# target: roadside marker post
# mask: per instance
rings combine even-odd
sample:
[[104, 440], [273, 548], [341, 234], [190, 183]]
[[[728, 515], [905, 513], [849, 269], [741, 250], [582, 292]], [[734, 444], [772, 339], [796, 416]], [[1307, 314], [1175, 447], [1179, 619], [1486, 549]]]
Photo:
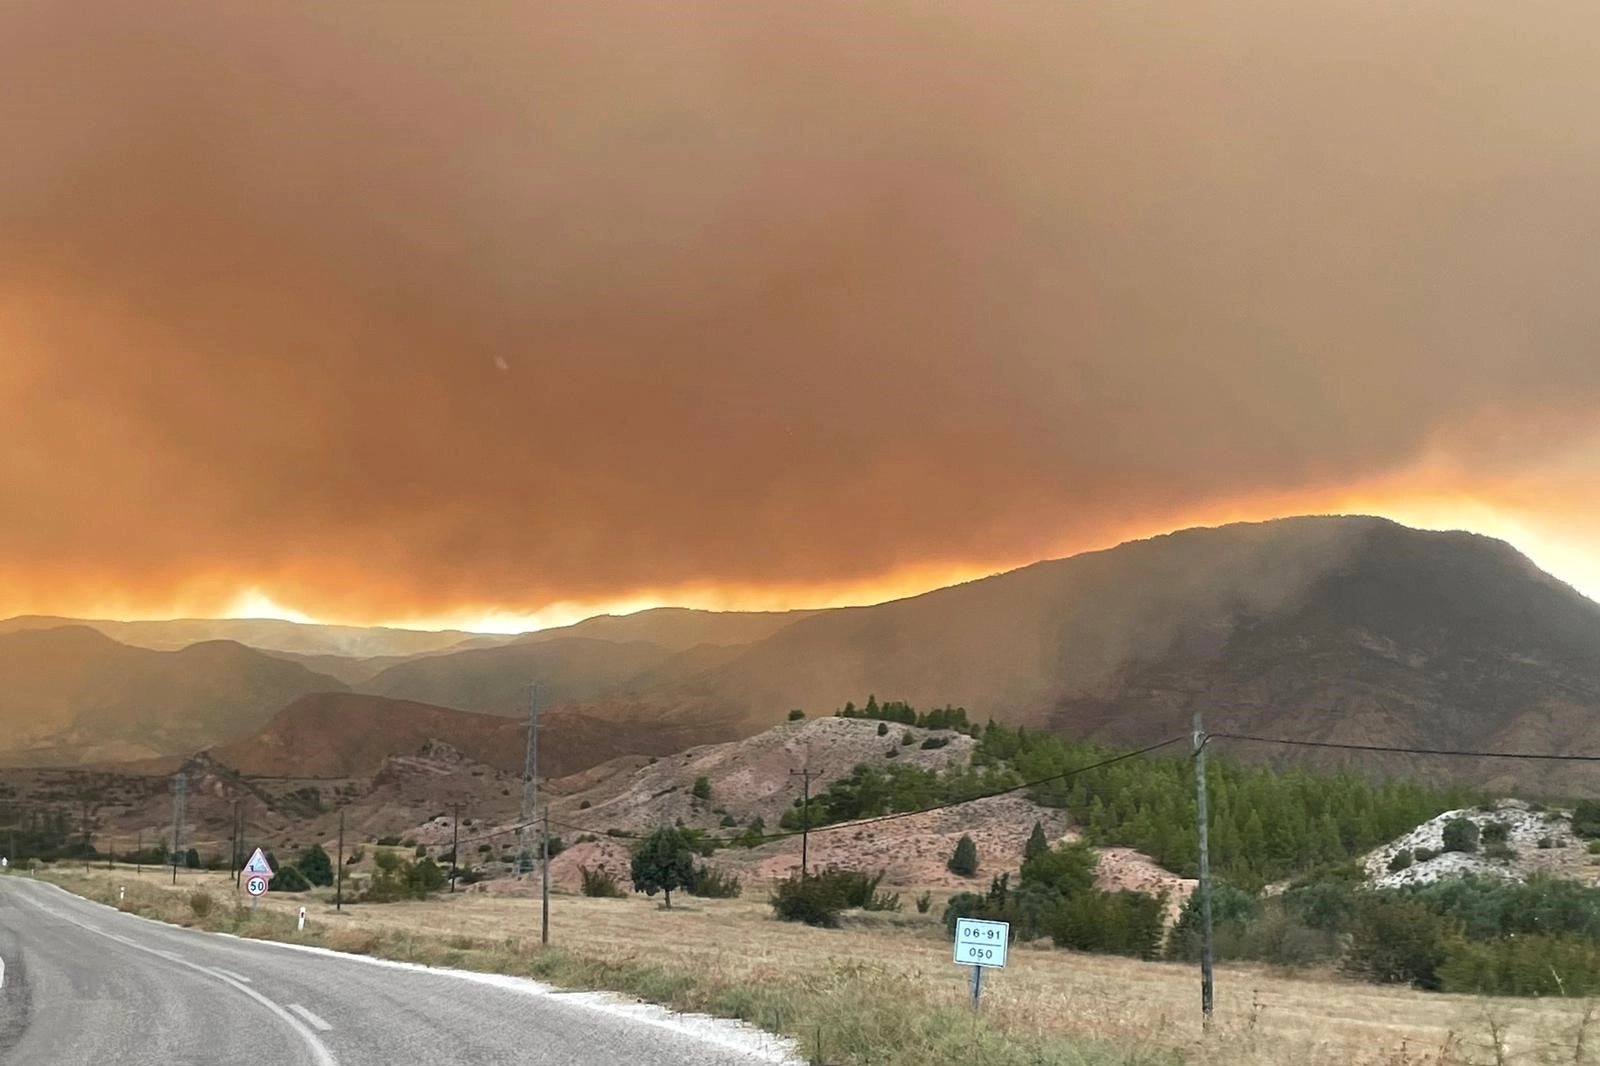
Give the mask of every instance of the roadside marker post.
[[953, 960], [956, 964], [972, 966], [971, 1003], [973, 1011], [979, 1010], [984, 970], [990, 968], [1001, 969], [1005, 968], [1009, 941], [1009, 923], [965, 918], [957, 920]]
[[306, 922], [306, 908], [303, 906], [299, 908], [298, 915], [297, 930], [302, 932], [305, 928]]

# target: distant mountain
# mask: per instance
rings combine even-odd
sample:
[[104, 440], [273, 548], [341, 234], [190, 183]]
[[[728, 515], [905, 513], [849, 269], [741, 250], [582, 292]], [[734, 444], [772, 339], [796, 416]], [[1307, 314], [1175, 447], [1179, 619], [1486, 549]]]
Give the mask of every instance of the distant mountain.
[[283, 705], [310, 692], [345, 689], [337, 680], [233, 642], [210, 641], [175, 651], [156, 651], [124, 645], [84, 625], [0, 633], [0, 763], [46, 765], [131, 759], [189, 751], [255, 730]]
[[619, 642], [648, 642], [679, 653], [704, 645], [723, 647], [750, 644], [767, 638], [790, 625], [822, 612], [802, 610], [783, 612], [721, 612], [669, 607], [645, 610], [622, 616], [606, 615], [596, 616], [572, 625], [538, 631], [514, 638], [517, 643], [538, 643], [571, 638], [584, 638]]
[[384, 670], [357, 687], [366, 693], [493, 714], [514, 716], [527, 714], [530, 682], [538, 682], [541, 706], [548, 708], [613, 696], [633, 678], [672, 659], [672, 649], [647, 642], [616, 643], [604, 640], [567, 637], [411, 659]]
[[0, 633], [56, 628], [68, 625], [87, 626], [123, 644], [155, 650], [176, 650], [200, 642], [227, 640], [262, 650], [307, 655], [328, 655], [361, 658], [426, 654], [460, 646], [484, 646], [513, 639], [458, 631], [424, 631], [377, 627], [360, 627], [308, 624], [271, 619], [193, 619], [150, 621], [83, 620], [40, 616], [21, 616], [0, 621]]
[[[210, 758], [247, 776], [338, 778], [368, 777], [380, 771], [390, 757], [414, 755], [436, 742], [449, 746], [473, 762], [519, 776], [525, 766], [526, 721], [374, 696], [349, 693], [320, 693], [301, 698], [279, 712], [257, 732], [210, 750]], [[540, 774], [556, 778], [623, 755], [670, 754], [695, 742], [693, 732], [643, 727], [619, 732], [612, 723], [570, 714], [542, 716], [539, 740]]]
[[[695, 676], [585, 710], [629, 720], [718, 722], [746, 736], [781, 718], [790, 706], [820, 714], [870, 693], [927, 706], [952, 702], [983, 716], [1121, 743], [1140, 743], [1184, 733], [1195, 700], [1210, 710], [1210, 728], [1302, 738], [1437, 747], [1476, 745], [1551, 751], [1600, 751], [1600, 606], [1550, 577], [1502, 542], [1470, 534], [1421, 532], [1374, 518], [1305, 518], [1182, 532], [1060, 560], [886, 604], [816, 613]], [[1407, 770], [1412, 762], [1323, 754], [1318, 759]], [[1461, 767], [1501, 782], [1512, 770], [1529, 779], [1528, 767]], [[1539, 767], [1544, 783], [1571, 779], [1562, 768]]]

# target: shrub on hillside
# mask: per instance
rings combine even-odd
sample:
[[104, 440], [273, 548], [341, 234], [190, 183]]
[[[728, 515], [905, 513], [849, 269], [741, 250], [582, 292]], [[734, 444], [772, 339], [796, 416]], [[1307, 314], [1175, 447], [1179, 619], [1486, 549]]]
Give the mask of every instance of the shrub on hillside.
[[580, 864], [579, 869], [581, 880], [582, 894], [588, 897], [605, 898], [624, 898], [625, 894], [618, 882], [616, 877], [603, 867], [592, 870]]
[[1164, 923], [1165, 893], [1158, 897], [1127, 890], [1114, 892], [1088, 892], [1063, 899], [1053, 914], [1049, 932], [1054, 944], [1078, 950], [1131, 956], [1138, 958], [1154, 958], [1160, 944]]
[[198, 890], [190, 894], [188, 898], [188, 905], [194, 916], [202, 919], [211, 914], [214, 908], [214, 901], [212, 896], [203, 890]]
[[1572, 830], [1575, 835], [1586, 838], [1600, 837], [1600, 800], [1581, 800], [1575, 806], [1572, 817]]
[[1414, 858], [1416, 863], [1424, 863], [1430, 861], [1440, 853], [1434, 849], [1426, 847], [1420, 847], [1414, 850]]
[[1413, 862], [1413, 852], [1409, 849], [1399, 849], [1387, 864], [1387, 871], [1396, 872], [1409, 868]]
[[1024, 847], [1023, 858], [1025, 862], [1049, 851], [1050, 845], [1041, 822], [1036, 820]]
[[1505, 821], [1496, 820], [1485, 823], [1481, 828], [1481, 841], [1486, 847], [1497, 844], [1504, 844], [1509, 841], [1510, 827]]
[[1479, 827], [1471, 819], [1464, 817], [1456, 817], [1446, 822], [1443, 828], [1443, 837], [1442, 850], [1446, 852], [1472, 853], [1476, 851], [1480, 835]]
[[879, 721], [877, 728], [877, 735], [881, 737], [887, 735], [889, 727], [887, 722]]
[[929, 736], [923, 740], [920, 746], [922, 750], [933, 750], [942, 748], [948, 745], [950, 738], [939, 736]]
[[319, 845], [314, 845], [301, 854], [296, 864], [300, 872], [312, 885], [325, 886], [333, 885], [334, 877], [333, 863], [326, 851]]
[[1517, 851], [1508, 844], [1502, 842], [1488, 845], [1484, 850], [1484, 856], [1490, 860], [1501, 861], [1511, 861], [1517, 857]]
[[712, 795], [712, 787], [707, 776], [699, 776], [694, 781], [691, 790], [691, 795], [694, 799], [702, 801], [709, 801]]
[[1600, 993], [1600, 946], [1591, 940], [1570, 936], [1534, 935], [1483, 942], [1452, 941], [1437, 972], [1442, 991], [1479, 995], [1503, 995], [1586, 998]]
[[424, 898], [444, 887], [447, 877], [445, 870], [429, 857], [417, 860], [402, 859], [397, 852], [384, 851], [376, 853], [375, 860], [378, 869], [365, 891], [359, 896], [362, 902], [380, 903]]
[[925, 891], [916, 897], [915, 902], [916, 909], [919, 914], [927, 914], [931, 908], [931, 892]]
[[805, 713], [803, 709], [796, 708], [789, 711], [787, 717], [789, 721], [797, 721], [805, 718]]

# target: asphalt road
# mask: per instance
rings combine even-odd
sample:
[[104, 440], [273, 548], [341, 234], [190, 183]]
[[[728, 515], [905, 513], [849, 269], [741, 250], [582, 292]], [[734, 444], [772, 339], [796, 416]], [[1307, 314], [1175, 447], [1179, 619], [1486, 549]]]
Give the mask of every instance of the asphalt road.
[[560, 993], [521, 979], [415, 967], [192, 931], [135, 918], [26, 877], [0, 876], [0, 1063], [33, 1066], [258, 1066], [430, 1066], [440, 1064], [544, 1066], [728, 1066], [790, 1062], [780, 1041], [750, 1030], [591, 994]]

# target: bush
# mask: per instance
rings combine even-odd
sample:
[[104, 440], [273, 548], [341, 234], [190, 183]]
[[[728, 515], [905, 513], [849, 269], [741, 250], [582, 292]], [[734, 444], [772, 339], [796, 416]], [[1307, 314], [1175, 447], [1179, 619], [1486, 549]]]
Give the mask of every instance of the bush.
[[1586, 998], [1600, 992], [1600, 946], [1589, 940], [1568, 936], [1536, 935], [1478, 943], [1462, 940], [1450, 942], [1445, 960], [1437, 969], [1443, 991], [1483, 995], [1508, 995]]
[[1516, 850], [1505, 843], [1495, 843], [1487, 846], [1484, 850], [1485, 857], [1491, 860], [1502, 861], [1509, 861], [1515, 859], [1517, 855]]
[[1572, 830], [1575, 835], [1585, 838], [1593, 838], [1600, 837], [1600, 801], [1592, 800], [1581, 800], [1575, 806], [1572, 817]]
[[588, 897], [605, 898], [624, 898], [625, 894], [615, 877], [603, 867], [592, 870], [580, 864], [579, 869], [582, 885], [582, 894]]
[[200, 890], [191, 893], [188, 898], [188, 905], [194, 916], [198, 918], [204, 918], [212, 913], [214, 906], [214, 900], [207, 892]]
[[877, 728], [877, 735], [881, 737], [886, 736], [889, 730], [888, 722], [879, 721]]
[[970, 877], [977, 873], [979, 861], [978, 851], [974, 842], [969, 835], [964, 834], [958, 842], [947, 864], [947, 869], [956, 875]]
[[910, 746], [915, 743], [915, 737], [910, 730], [906, 730], [903, 734], [900, 742], [902, 746]]
[[732, 828], [738, 826], [738, 820], [732, 814], [724, 814], [720, 820], [719, 825], [723, 828]]
[[901, 908], [898, 894], [879, 892], [878, 888], [884, 876], [883, 870], [872, 874], [830, 866], [807, 877], [796, 874], [776, 884], [769, 901], [778, 919], [825, 927], [837, 927], [840, 912], [853, 908], [871, 911], [897, 911]]
[[1481, 831], [1481, 841], [1486, 846], [1507, 843], [1509, 839], [1510, 827], [1506, 822], [1497, 820], [1483, 824]]
[[708, 777], [700, 776], [695, 779], [691, 791], [691, 795], [695, 800], [706, 801], [711, 799], [712, 789]]
[[427, 856], [427, 850], [426, 845], [418, 844], [415, 845], [413, 854], [415, 858], [420, 859]]
[[1056, 910], [1050, 925], [1050, 936], [1055, 944], [1079, 950], [1124, 955], [1140, 958], [1153, 958], [1159, 946], [1163, 929], [1164, 896], [1156, 897], [1133, 891], [1124, 890], [1115, 892], [1088, 892], [1064, 899]]
[[948, 745], [950, 737], [930, 736], [923, 740], [920, 746], [921, 750], [933, 750], [942, 748]]
[[395, 846], [399, 846], [401, 842], [399, 836], [387, 836], [379, 838], [376, 842], [377, 845], [390, 847]]
[[839, 915], [844, 908], [841, 901], [825, 882], [817, 878], [806, 878], [793, 875], [776, 883], [769, 900], [777, 920], [804, 923], [815, 927], [836, 928], [839, 924]]
[[1420, 847], [1414, 850], [1414, 859], [1416, 863], [1424, 863], [1429, 861], [1436, 857], [1440, 853], [1433, 849], [1425, 847]]
[[277, 870], [276, 874], [269, 882], [269, 890], [275, 892], [301, 892], [309, 890], [312, 886], [308, 879], [304, 876], [298, 868], [292, 865], [285, 865]]
[[426, 857], [416, 861], [402, 859], [397, 852], [385, 851], [376, 853], [375, 860], [378, 870], [360, 898], [363, 902], [382, 903], [410, 899], [423, 899], [444, 887], [447, 877], [445, 870], [432, 859]]
[[1549, 850], [1554, 847], [1554, 843], [1551, 837], [1547, 835], [1539, 838], [1536, 843], [1536, 847], [1541, 850]]
[[925, 891], [915, 898], [915, 904], [918, 914], [927, 914], [931, 908], [931, 892]]
[[789, 711], [787, 717], [788, 721], [798, 721], [804, 719], [806, 715], [802, 709], [796, 708]]
[[592, 803], [589, 799], [580, 800], [579, 807], [580, 810], [586, 810], [592, 808]]
[[314, 845], [302, 853], [296, 864], [300, 872], [312, 885], [325, 886], [333, 885], [334, 875], [332, 860], [324, 849], [319, 845]]
[[1397, 872], [1409, 868], [1413, 862], [1413, 854], [1410, 849], [1401, 849], [1395, 853], [1387, 865], [1388, 872]]
[[1443, 828], [1443, 851], [1450, 852], [1471, 853], [1477, 850], [1480, 832], [1476, 823], [1465, 817], [1457, 817], [1446, 822]]
[[[1211, 894], [1213, 926], [1218, 959], [1243, 957], [1237, 952], [1225, 950], [1224, 945], [1234, 943], [1240, 939], [1246, 927], [1261, 914], [1261, 904], [1254, 895], [1224, 881], [1213, 881]], [[1200, 957], [1202, 946], [1202, 920], [1200, 895], [1197, 890], [1188, 897], [1168, 938], [1165, 954], [1168, 959], [1179, 961], [1197, 961]]]
[[189, 869], [201, 869], [201, 861], [197, 849], [191, 848], [185, 853], [185, 867]]
[[1447, 927], [1444, 920], [1415, 899], [1374, 896], [1362, 900], [1354, 916], [1350, 942], [1341, 968], [1348, 974], [1378, 983], [1410, 985], [1427, 990], [1439, 990], [1438, 968], [1445, 960]]
[[692, 883], [687, 887], [691, 895], [704, 898], [738, 898], [742, 892], [741, 880], [735, 875], [714, 869], [704, 863], [695, 868]]

